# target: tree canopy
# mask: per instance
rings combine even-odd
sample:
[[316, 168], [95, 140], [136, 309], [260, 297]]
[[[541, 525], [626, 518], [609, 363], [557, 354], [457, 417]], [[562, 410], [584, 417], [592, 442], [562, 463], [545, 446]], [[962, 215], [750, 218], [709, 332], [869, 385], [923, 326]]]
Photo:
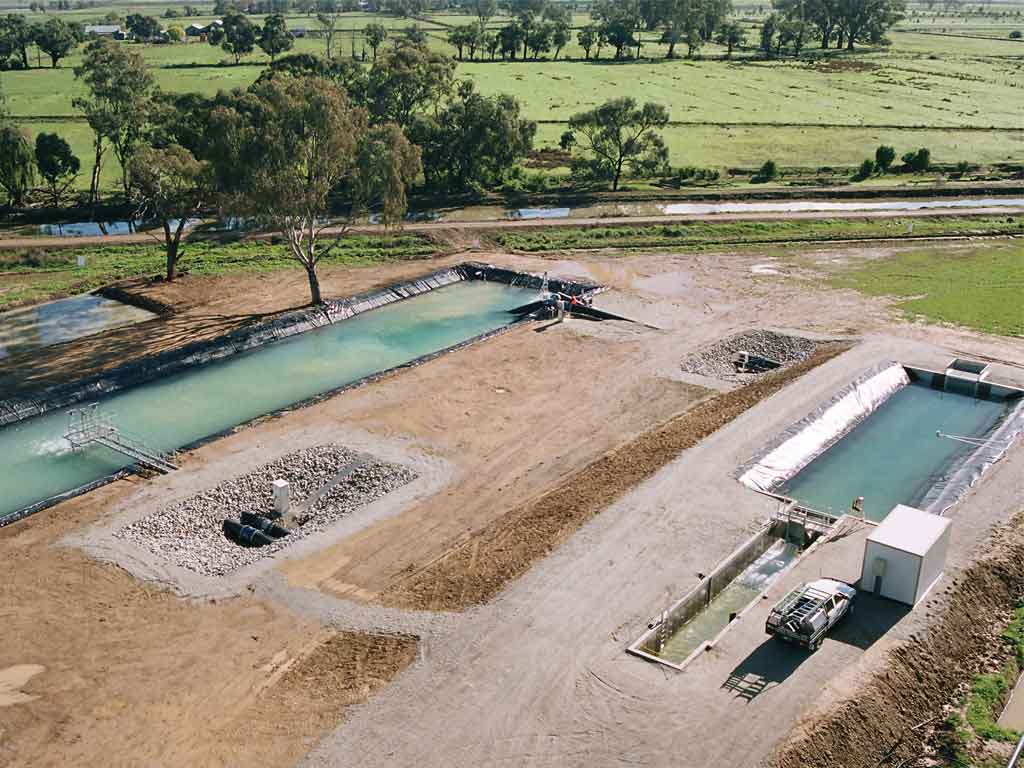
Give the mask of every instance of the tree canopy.
[[141, 146], [132, 159], [132, 174], [140, 201], [139, 212], [142, 216], [159, 221], [164, 231], [166, 258], [166, 279], [171, 282], [176, 278], [182, 235], [191, 219], [211, 202], [212, 188], [209, 165], [198, 160], [186, 149], [176, 143], [163, 148]]
[[50, 58], [52, 67], [56, 68], [60, 60], [66, 57], [81, 42], [81, 33], [77, 25], [72, 25], [59, 18], [53, 17], [35, 29], [35, 42], [39, 49]]
[[8, 205], [18, 206], [22, 204], [35, 179], [35, 159], [30, 139], [24, 131], [10, 123], [5, 122], [0, 125], [0, 185], [6, 193]]
[[240, 62], [241, 56], [252, 53], [256, 44], [258, 30], [246, 16], [236, 11], [230, 11], [223, 16], [222, 26], [214, 26], [209, 33], [208, 40], [211, 45], [219, 46], [226, 52], [233, 56], [236, 64]]
[[[324, 247], [319, 243], [331, 209], [329, 196], [341, 189], [347, 190], [350, 220], [368, 204], [367, 197], [380, 192], [382, 207], [393, 217], [405, 204], [405, 184], [419, 173], [418, 150], [410, 146], [401, 131], [380, 126], [370, 131], [367, 110], [352, 105], [342, 86], [321, 77], [293, 77], [284, 73], [256, 82], [247, 92], [237, 92], [231, 103], [215, 106], [210, 119], [210, 155], [215, 183], [228, 207], [240, 215], [250, 216], [282, 234], [288, 242], [290, 255], [305, 268], [313, 304], [322, 302], [317, 266], [338, 240]], [[374, 141], [372, 150], [363, 149], [366, 141]]]
[[72, 103], [78, 109], [83, 111], [94, 133], [95, 162], [90, 196], [95, 200], [98, 190], [99, 175], [106, 142], [110, 144], [121, 166], [123, 191], [127, 199], [130, 194], [131, 158], [150, 125], [150, 103], [154, 88], [154, 80], [142, 57], [130, 49], [104, 38], [97, 38], [87, 45], [80, 65], [75, 68], [75, 77], [85, 85], [89, 96], [75, 98]]
[[258, 41], [259, 47], [270, 56], [272, 64], [278, 55], [291, 49], [294, 41], [294, 36], [288, 31], [285, 17], [280, 14], [274, 14], [265, 19]]
[[667, 149], [661, 137], [656, 131], [668, 124], [669, 114], [664, 106], [649, 102], [640, 107], [634, 99], [625, 97], [611, 100], [594, 109], [574, 115], [568, 122], [574, 144], [587, 153], [587, 157], [573, 159], [573, 171], [580, 176], [611, 181], [613, 191], [617, 191], [624, 168], [627, 163], [637, 172], [657, 172], [667, 166]]
[[430, 106], [436, 105], [451, 89], [454, 76], [454, 65], [451, 58], [430, 50], [424, 46], [410, 45], [400, 46], [379, 57], [370, 70], [368, 86], [368, 97], [371, 113], [377, 122], [394, 122], [404, 129], [409, 127], [415, 114]]
[[511, 95], [484, 96], [478, 93], [471, 81], [460, 82], [455, 97], [435, 114], [426, 114], [416, 120], [409, 135], [423, 150], [423, 172], [428, 187], [448, 191], [463, 191], [476, 187], [486, 187], [498, 184], [515, 163], [532, 149], [537, 124], [522, 117], [520, 103]]
[[52, 205], [58, 208], [63, 195], [78, 176], [80, 168], [80, 159], [73, 153], [69, 143], [55, 133], [39, 133], [36, 138], [34, 155], [36, 166], [50, 194]]

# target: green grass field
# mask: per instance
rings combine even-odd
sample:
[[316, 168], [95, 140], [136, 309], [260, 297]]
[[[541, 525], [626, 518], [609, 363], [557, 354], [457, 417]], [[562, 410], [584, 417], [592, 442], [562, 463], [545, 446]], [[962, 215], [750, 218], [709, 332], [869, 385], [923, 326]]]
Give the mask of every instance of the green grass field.
[[[139, 276], [162, 274], [165, 267], [164, 251], [159, 245], [87, 247], [49, 251], [41, 250], [0, 252], [0, 310], [94, 290], [117, 280]], [[222, 244], [210, 242], [191, 242], [185, 248], [178, 267], [182, 273], [209, 276], [235, 272], [257, 272], [300, 268], [297, 262], [288, 257], [287, 246], [253, 242]], [[389, 237], [350, 235], [321, 262], [325, 265], [364, 265], [400, 259], [421, 258], [437, 253], [435, 245], [415, 235], [398, 235]], [[77, 267], [78, 256], [85, 256], [85, 267]]]
[[[785, 167], [855, 166], [881, 143], [893, 144], [899, 153], [927, 145], [936, 163], [1024, 161], [1024, 43], [1008, 39], [1008, 30], [1024, 25], [1019, 6], [1004, 5], [990, 15], [925, 13], [923, 5], [891, 33], [891, 48], [821, 58], [813, 55], [806, 60], [754, 61], [748, 49], [731, 61], [722, 60], [723, 50], [715, 45], [704, 46], [697, 61], [667, 60], [655, 33], [646, 33], [641, 61], [611, 62], [607, 49], [601, 62], [584, 62], [575, 41], [562, 53], [569, 61], [459, 63], [456, 76], [474, 80], [484, 93], [510, 92], [522, 101], [527, 116], [540, 121], [538, 145], [555, 146], [570, 116], [619, 94], [658, 101], [669, 107], [673, 124], [665, 132], [674, 166], [753, 167], [770, 158]], [[29, 132], [56, 131], [67, 138], [83, 161], [82, 185], [88, 179], [90, 132], [71, 103], [82, 91], [72, 72], [81, 54], [63, 60], [60, 68], [0, 73], [10, 112]], [[150, 62], [160, 88], [174, 92], [195, 91], [207, 94], [252, 83], [269, 61], [258, 49], [237, 67], [221, 49], [196, 42], [176, 45], [131, 45]], [[429, 33], [431, 45], [452, 54], [443, 25], [468, 23], [471, 17], [446, 11], [418, 24]], [[123, 16], [140, 9], [159, 14], [169, 3], [105, 6], [66, 14], [80, 21], [97, 21], [112, 7]], [[340, 26], [357, 31], [373, 20], [398, 30], [415, 22], [408, 19], [359, 13], [345, 15]], [[363, 52], [362, 35], [345, 33], [334, 43], [340, 55]], [[294, 51], [323, 53], [324, 41], [307, 37], [296, 41]], [[751, 6], [737, 10], [752, 27], [764, 6]], [[113, 188], [119, 171], [110, 158], [103, 176], [106, 187]], [[318, 27], [315, 17], [291, 14], [290, 26]], [[184, 26], [207, 17], [163, 21]]]
[[494, 239], [503, 247], [519, 251], [536, 252], [570, 249], [707, 248], [726, 245], [763, 244], [781, 242], [820, 241], [871, 238], [899, 239], [935, 235], [1024, 234], [1024, 222], [1007, 217], [936, 217], [908, 219], [846, 219], [751, 221], [721, 221], [687, 222], [649, 226], [565, 227], [538, 229], [507, 230], [496, 232]]
[[900, 308], [910, 317], [922, 317], [931, 322], [954, 324], [985, 332], [1024, 337], [1024, 305], [1020, 300], [1024, 287], [1024, 245], [1018, 242], [992, 242], [960, 247], [925, 247], [898, 251], [891, 257], [842, 272], [831, 279], [833, 286], [855, 289], [869, 295], [895, 297]]

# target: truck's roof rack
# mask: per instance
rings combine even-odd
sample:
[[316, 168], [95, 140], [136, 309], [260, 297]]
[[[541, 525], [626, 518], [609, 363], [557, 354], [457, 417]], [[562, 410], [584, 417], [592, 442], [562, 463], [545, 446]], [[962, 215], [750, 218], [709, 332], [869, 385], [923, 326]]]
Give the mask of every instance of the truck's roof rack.
[[787, 600], [775, 609], [784, 619], [784, 624], [788, 626], [791, 631], [795, 631], [804, 619], [812, 615], [829, 599], [833, 596], [830, 592], [808, 586], [794, 591]]

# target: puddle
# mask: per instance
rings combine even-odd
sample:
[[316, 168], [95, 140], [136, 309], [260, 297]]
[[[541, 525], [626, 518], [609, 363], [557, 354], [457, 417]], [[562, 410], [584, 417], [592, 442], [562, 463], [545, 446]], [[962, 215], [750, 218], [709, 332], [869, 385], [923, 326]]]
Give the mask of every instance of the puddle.
[[101, 296], [91, 295], [83, 295], [0, 313], [0, 359], [16, 353], [22, 353], [69, 341], [102, 331], [147, 320], [155, 316], [151, 312]]

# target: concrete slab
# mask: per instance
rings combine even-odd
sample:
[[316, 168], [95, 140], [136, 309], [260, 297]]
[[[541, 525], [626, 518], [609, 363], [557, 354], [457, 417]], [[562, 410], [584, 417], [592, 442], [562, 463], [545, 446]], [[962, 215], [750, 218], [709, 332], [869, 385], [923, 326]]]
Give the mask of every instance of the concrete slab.
[[1019, 679], [1012, 695], [998, 721], [999, 726], [1019, 731], [1024, 731], [1024, 674]]

